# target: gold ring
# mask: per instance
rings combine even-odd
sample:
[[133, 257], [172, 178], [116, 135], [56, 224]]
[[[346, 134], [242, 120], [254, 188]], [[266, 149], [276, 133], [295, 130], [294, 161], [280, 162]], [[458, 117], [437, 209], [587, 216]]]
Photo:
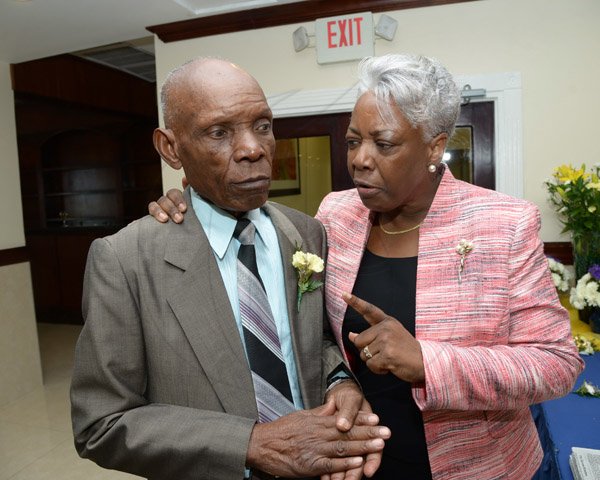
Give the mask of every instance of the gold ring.
[[367, 360], [371, 359], [373, 356], [369, 350], [368, 346], [366, 346], [363, 348], [363, 352]]

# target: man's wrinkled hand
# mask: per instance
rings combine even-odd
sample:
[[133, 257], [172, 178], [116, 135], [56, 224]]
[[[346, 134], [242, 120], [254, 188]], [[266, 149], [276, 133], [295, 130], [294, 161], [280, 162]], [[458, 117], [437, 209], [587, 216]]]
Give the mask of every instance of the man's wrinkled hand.
[[373, 421], [370, 413], [360, 413], [355, 416], [355, 426], [345, 433], [336, 428], [335, 401], [329, 401], [323, 406], [310, 410], [298, 411], [269, 423], [257, 424], [252, 431], [247, 456], [247, 466], [269, 474], [292, 478], [327, 475], [361, 469], [365, 461], [364, 457], [373, 454], [383, 451], [384, 442], [391, 434], [388, 428], [369, 424]]

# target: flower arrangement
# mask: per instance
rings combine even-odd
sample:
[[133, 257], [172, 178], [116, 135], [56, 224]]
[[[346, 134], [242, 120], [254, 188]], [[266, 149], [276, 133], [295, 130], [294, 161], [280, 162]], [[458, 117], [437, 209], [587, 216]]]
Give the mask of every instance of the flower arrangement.
[[579, 170], [569, 165], [561, 165], [555, 169], [550, 180], [544, 181], [549, 193], [549, 200], [556, 208], [561, 221], [564, 225], [563, 232], [572, 232], [576, 234], [594, 233], [600, 231], [600, 162], [591, 168], [591, 172], [586, 172], [585, 163]]
[[303, 252], [298, 248], [292, 258], [292, 266], [297, 270], [298, 280], [297, 309], [300, 310], [300, 305], [303, 294], [314, 290], [323, 285], [323, 281], [313, 280], [311, 278], [313, 273], [319, 273], [323, 271], [324, 267], [324, 261], [317, 255], [310, 253]]
[[560, 262], [550, 257], [547, 258], [553, 281], [556, 288], [559, 292], [569, 292], [570, 286], [573, 276], [569, 270]]
[[594, 264], [589, 268], [588, 272], [579, 279], [575, 287], [571, 289], [570, 296], [570, 302], [577, 310], [582, 310], [586, 307], [600, 307], [600, 265]]

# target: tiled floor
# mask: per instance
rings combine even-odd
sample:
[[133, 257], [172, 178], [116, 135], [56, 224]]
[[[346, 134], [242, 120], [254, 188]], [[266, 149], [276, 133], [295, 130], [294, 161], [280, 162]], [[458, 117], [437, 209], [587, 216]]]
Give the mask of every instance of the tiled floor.
[[70, 420], [70, 410], [68, 393], [72, 368], [74, 346], [81, 327], [69, 325], [38, 324], [38, 330], [44, 382], [44, 387], [34, 391], [5, 406], [0, 408], [0, 480], [112, 480], [139, 479], [139, 477], [100, 468], [90, 461], [79, 458], [74, 450]]

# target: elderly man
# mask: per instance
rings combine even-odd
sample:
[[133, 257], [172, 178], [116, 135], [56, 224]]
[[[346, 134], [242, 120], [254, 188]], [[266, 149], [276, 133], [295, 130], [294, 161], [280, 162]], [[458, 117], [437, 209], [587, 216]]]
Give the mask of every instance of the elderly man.
[[236, 66], [218, 59], [196, 59], [171, 72], [162, 89], [165, 128], [156, 129], [153, 143], [164, 160], [175, 169], [183, 168], [190, 185], [185, 197], [193, 212], [183, 226], [159, 224], [149, 217], [135, 222], [114, 235], [92, 243], [85, 275], [83, 308], [86, 321], [77, 345], [71, 393], [73, 426], [77, 451], [100, 465], [155, 479], [225, 479], [326, 476], [354, 478], [375, 473], [389, 429], [380, 427], [356, 384], [347, 377], [339, 350], [331, 339], [320, 288], [304, 294], [297, 308], [297, 279], [291, 258], [297, 247], [325, 258], [326, 244], [323, 227], [311, 217], [267, 201], [275, 142], [271, 129], [272, 115], [262, 91], [254, 78]]

